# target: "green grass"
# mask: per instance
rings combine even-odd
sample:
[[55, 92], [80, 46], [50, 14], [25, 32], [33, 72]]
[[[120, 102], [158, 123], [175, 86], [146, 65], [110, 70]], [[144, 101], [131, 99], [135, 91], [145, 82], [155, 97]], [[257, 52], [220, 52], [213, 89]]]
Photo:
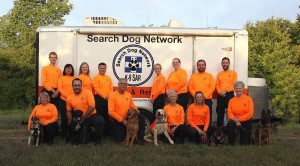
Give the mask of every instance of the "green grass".
[[232, 165], [300, 165], [299, 151], [300, 147], [300, 124], [290, 125], [278, 126], [278, 131], [276, 135], [272, 135], [272, 141], [270, 145], [260, 148], [256, 146], [224, 146], [220, 148], [210, 147], [188, 143], [181, 145], [176, 145], [172, 146], [168, 144], [161, 144], [157, 147], [152, 144], [148, 144], [144, 146], [135, 145], [132, 147], [126, 147], [122, 144], [116, 144], [105, 138], [101, 145], [96, 147], [92, 144], [82, 145], [75, 147], [69, 144], [65, 144], [60, 138], [56, 138], [54, 146], [49, 146], [43, 145], [39, 147], [31, 146], [27, 146], [27, 138], [28, 134], [25, 126], [20, 125], [22, 120], [27, 120], [30, 111], [23, 111], [13, 110], [11, 111], [4, 111], [0, 112], [0, 165], [91, 165], [167, 165]]

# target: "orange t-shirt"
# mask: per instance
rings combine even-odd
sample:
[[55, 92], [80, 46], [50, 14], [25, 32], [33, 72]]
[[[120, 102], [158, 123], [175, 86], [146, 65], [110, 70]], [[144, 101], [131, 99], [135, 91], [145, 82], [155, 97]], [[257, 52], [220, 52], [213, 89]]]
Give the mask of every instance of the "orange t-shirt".
[[54, 105], [50, 103], [45, 104], [47, 105], [42, 105], [42, 104], [35, 106], [35, 107], [32, 112], [30, 116], [29, 115], [28, 126], [28, 130], [30, 130], [30, 122], [32, 118], [37, 117], [38, 117], [39, 123], [40, 123], [44, 126], [49, 124], [50, 123], [56, 122], [58, 119], [58, 112], [55, 105]]
[[73, 81], [75, 77], [73, 76], [62, 76], [58, 81], [58, 90], [60, 93], [61, 94], [60, 97], [62, 100], [66, 101], [66, 100], [70, 95], [74, 93], [72, 85], [72, 81]]
[[188, 88], [190, 93], [193, 97], [195, 96], [195, 92], [199, 91], [203, 92], [206, 99], [212, 99], [212, 93], [213, 93], [215, 89], [215, 85], [213, 77], [210, 73], [205, 72], [203, 73], [198, 73], [200, 72], [193, 74], [190, 79], [188, 84]]
[[187, 112], [188, 120], [188, 124], [194, 128], [198, 131], [199, 129], [200, 128], [196, 125], [204, 125], [204, 131], [206, 132], [209, 126], [210, 120], [210, 114], [209, 107], [206, 105], [198, 106], [194, 104], [191, 104], [188, 109], [188, 114]]
[[185, 93], [188, 92], [187, 87], [187, 76], [188, 78], [186, 71], [180, 68], [176, 71], [171, 72], [169, 75], [166, 88], [166, 91], [169, 92], [174, 89], [175, 89], [177, 94]]
[[160, 94], [165, 94], [165, 90], [166, 84], [165, 78], [162, 74], [160, 75], [155, 77], [153, 83], [152, 89], [151, 91], [150, 98], [151, 100], [155, 100]]
[[99, 74], [94, 77], [92, 82], [94, 90], [95, 90], [95, 94], [97, 94], [103, 98], [104, 99], [106, 99], [113, 91], [113, 87], [111, 78], [109, 76], [103, 75], [102, 75]]
[[121, 122], [128, 117], [128, 112], [129, 108], [133, 108], [137, 109], [137, 108], [134, 104], [131, 94], [125, 91], [124, 94], [120, 94], [116, 89], [110, 96], [108, 102], [108, 113], [111, 118], [119, 122]]
[[89, 91], [93, 92], [93, 86], [91, 78], [87, 75], [85, 74], [81, 74], [77, 77], [82, 81], [82, 90], [91, 90]]
[[[76, 94], [74, 93], [68, 97], [66, 103], [67, 111], [80, 110], [84, 113], [83, 114], [84, 116], [87, 111], [89, 106], [94, 107], [95, 107], [95, 102], [93, 94], [88, 90], [83, 90], [78, 94]], [[96, 114], [96, 110], [94, 109], [90, 115], [89, 117], [94, 114]]]
[[62, 76], [62, 72], [60, 68], [53, 66], [49, 65], [42, 68], [42, 76], [41, 74], [42, 83], [43, 87], [48, 91], [49, 91], [53, 88], [58, 88], [58, 81], [61, 76]]
[[230, 100], [228, 106], [228, 118], [232, 120], [235, 118], [238, 118], [240, 122], [243, 122], [251, 119], [253, 115], [254, 111], [253, 101], [252, 101], [251, 97], [244, 95], [240, 98], [235, 97]]
[[228, 90], [226, 91], [230, 92], [234, 90], [234, 84], [237, 80], [237, 76], [236, 72], [231, 70], [226, 70], [228, 71], [222, 71], [218, 73], [216, 81], [216, 89], [218, 93], [218, 95], [221, 91]]
[[166, 112], [167, 118], [168, 126], [175, 125], [185, 124], [184, 123], [184, 116], [185, 116], [184, 112], [183, 107], [178, 104], [175, 105], [177, 106], [172, 106], [169, 104], [164, 107], [164, 111]]

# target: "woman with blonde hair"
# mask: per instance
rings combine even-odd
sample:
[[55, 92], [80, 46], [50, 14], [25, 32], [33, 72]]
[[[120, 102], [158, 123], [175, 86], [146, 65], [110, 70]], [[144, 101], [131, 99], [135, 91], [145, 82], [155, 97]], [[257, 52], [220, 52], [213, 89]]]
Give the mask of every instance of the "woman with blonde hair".
[[48, 145], [52, 145], [53, 143], [54, 137], [57, 131], [58, 127], [57, 123], [58, 117], [58, 113], [55, 105], [50, 103], [50, 98], [47, 92], [42, 92], [40, 95], [39, 99], [40, 103], [39, 105], [35, 106], [32, 112], [29, 117], [28, 124], [28, 132], [30, 129], [30, 122], [32, 118], [38, 118], [39, 123], [43, 126], [44, 136], [44, 140], [46, 141]]
[[79, 72], [79, 76], [78, 77], [82, 82], [82, 90], [90, 90], [93, 94], [93, 86], [91, 77], [89, 76], [90, 72], [88, 63], [86, 62], [82, 62], [80, 66]]

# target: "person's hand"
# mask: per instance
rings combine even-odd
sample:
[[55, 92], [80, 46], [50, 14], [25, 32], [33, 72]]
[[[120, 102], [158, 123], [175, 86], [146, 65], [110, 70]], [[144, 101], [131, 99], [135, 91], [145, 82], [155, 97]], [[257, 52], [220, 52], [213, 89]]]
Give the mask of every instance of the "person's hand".
[[53, 94], [52, 95], [51, 97], [54, 98], [58, 97], [59, 94], [58, 91], [57, 91], [53, 89], [54, 90], [51, 90]]
[[109, 96], [108, 95], [105, 99], [107, 102], [109, 100]]
[[240, 123], [238, 118], [234, 118], [234, 121], [237, 127], [240, 127], [241, 125], [241, 123]]
[[221, 91], [219, 94], [220, 96], [225, 97], [227, 92], [227, 90], [223, 90], [225, 91]]
[[124, 119], [125, 120], [122, 120], [123, 125], [127, 126], [128, 125], [128, 121]]

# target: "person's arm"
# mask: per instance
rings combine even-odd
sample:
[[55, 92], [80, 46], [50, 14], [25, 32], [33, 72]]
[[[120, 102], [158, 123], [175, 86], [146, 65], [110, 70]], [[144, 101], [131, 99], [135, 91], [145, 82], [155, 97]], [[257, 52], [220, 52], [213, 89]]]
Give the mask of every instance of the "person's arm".
[[206, 111], [206, 116], [204, 126], [204, 131], [207, 132], [210, 122], [210, 111], [208, 106], [207, 106], [204, 108], [208, 111]]
[[186, 86], [187, 80], [187, 72], [186, 74], [185, 70], [181, 69], [178, 74], [179, 74], [179, 81], [177, 85], [174, 89], [176, 90], [176, 92], [185, 86]]
[[194, 80], [195, 75], [193, 74], [190, 79], [188, 83], [188, 88], [189, 92], [193, 98], [195, 95]]
[[58, 112], [56, 106], [52, 104], [51, 109], [51, 114], [52, 114], [50, 119], [49, 122], [50, 123], [56, 122], [58, 119]]
[[188, 109], [187, 118], [188, 116], [188, 124], [192, 127], [196, 129], [198, 132], [199, 128], [194, 122], [193, 119], [193, 108], [192, 104], [191, 104]]
[[63, 81], [64, 83], [63, 78], [62, 76], [58, 81], [58, 90], [61, 95], [66, 98], [68, 97], [68, 93], [66, 91], [63, 87]]
[[[103, 88], [103, 86], [101, 86], [100, 82], [101, 84], [101, 82], [98, 77], [95, 76], [92, 82], [93, 84], [94, 89], [96, 94], [97, 94], [103, 98], [104, 99], [108, 98], [107, 97], [107, 96], [104, 91]], [[103, 82], [102, 82], [103, 85], [105, 83]]]
[[209, 86], [208, 90], [205, 95], [206, 96], [211, 96], [215, 89], [215, 84], [213, 76], [209, 74]]
[[48, 91], [51, 91], [52, 87], [48, 81], [47, 76], [47, 68], [43, 67], [42, 70], [42, 76], [41, 74], [42, 83], [43, 87]]

